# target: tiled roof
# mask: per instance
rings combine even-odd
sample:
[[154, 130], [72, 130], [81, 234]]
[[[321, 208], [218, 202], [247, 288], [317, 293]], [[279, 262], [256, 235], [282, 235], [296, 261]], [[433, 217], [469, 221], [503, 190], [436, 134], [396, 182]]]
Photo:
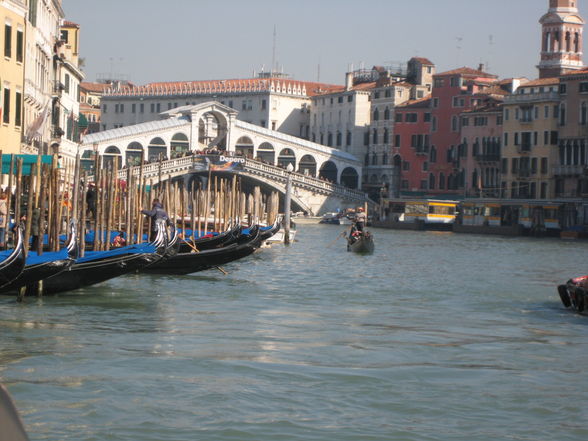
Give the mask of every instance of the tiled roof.
[[459, 74], [459, 75], [479, 77], [488, 78], [497, 78], [497, 76], [492, 74], [487, 73], [483, 71], [470, 68], [466, 67], [462, 67], [460, 68], [436, 74], [435, 76], [455, 75]]
[[414, 57], [410, 59], [413, 60], [414, 60], [419, 62], [424, 65], [427, 65], [434, 66], [434, 63], [429, 60], [430, 59], [419, 57]]
[[563, 76], [570, 76], [578, 74], [580, 74], [584, 75], [588, 73], [588, 67], [585, 67], [580, 69], [567, 72], [562, 75]]
[[111, 85], [103, 83], [86, 82], [82, 82], [81, 81], [80, 86], [83, 90], [90, 92], [100, 93], [104, 93], [107, 89], [111, 87]]
[[107, 94], [119, 96], [154, 95], [189, 95], [219, 93], [273, 92], [299, 96], [312, 96], [342, 89], [343, 86], [278, 78], [250, 78], [248, 79], [236, 79], [201, 81], [156, 82], [141, 86], [123, 86], [119, 89], [109, 90]]
[[67, 20], [63, 22], [63, 27], [72, 27], [79, 28], [79, 24], [69, 21], [68, 22]]
[[396, 109], [404, 109], [425, 108], [429, 108], [430, 106], [431, 101], [431, 97], [429, 94], [428, 96], [420, 99], [411, 100], [404, 103], [396, 106]]
[[560, 81], [559, 78], [541, 78], [543, 79], [539, 79], [533, 80], [521, 85], [520, 87], [532, 87], [537, 86], [554, 85], [559, 84]]

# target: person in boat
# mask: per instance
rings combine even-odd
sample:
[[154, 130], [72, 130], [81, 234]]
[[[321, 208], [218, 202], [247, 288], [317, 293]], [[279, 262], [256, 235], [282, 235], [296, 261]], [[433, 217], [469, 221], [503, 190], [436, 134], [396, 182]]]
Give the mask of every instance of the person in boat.
[[171, 222], [167, 213], [163, 208], [163, 206], [160, 202], [156, 197], [153, 201], [151, 210], [141, 210], [141, 213], [151, 218], [151, 228], [150, 241], [154, 240], [157, 234], [157, 222], [155, 221], [162, 219], [168, 224]]
[[95, 216], [96, 210], [96, 188], [94, 184], [90, 182], [86, 195], [87, 212], [92, 218]]
[[353, 222], [353, 224], [358, 232], [363, 232], [364, 230], [365, 225], [366, 221], [366, 216], [363, 208], [359, 207], [355, 215]]
[[122, 232], [119, 232], [117, 236], [114, 239], [112, 245], [113, 248], [117, 248], [126, 246], [126, 240], [124, 237]]

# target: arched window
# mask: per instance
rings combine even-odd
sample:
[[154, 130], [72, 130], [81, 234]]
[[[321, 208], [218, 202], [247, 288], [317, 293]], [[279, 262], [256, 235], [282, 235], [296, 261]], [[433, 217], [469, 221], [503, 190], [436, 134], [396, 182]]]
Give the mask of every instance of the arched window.
[[346, 145], [349, 146], [351, 145], [352, 141], [352, 133], [349, 131], [347, 131], [346, 138]]
[[378, 133], [377, 129], [373, 129], [373, 142], [371, 143], [375, 144], [378, 144]]
[[584, 100], [581, 104], [580, 111], [580, 124], [582, 125], [586, 125], [587, 123], [587, 105], [585, 101]]
[[386, 107], [384, 113], [384, 120], [389, 120], [390, 118], [390, 111], [388, 107]]
[[328, 135], [327, 140], [327, 144], [328, 146], [332, 146], [333, 142], [333, 137], [332, 133], [329, 132]]
[[452, 118], [452, 131], [458, 131], [458, 117], [454, 115]]
[[342, 136], [341, 132], [337, 132], [336, 139], [336, 144], [339, 148], [342, 144]]
[[572, 51], [571, 50], [571, 35], [569, 31], [565, 33], [565, 50], [568, 52]]
[[382, 162], [383, 165], [388, 165], [388, 155], [387, 153], [383, 153]]
[[389, 142], [389, 132], [387, 128], [385, 128], [384, 131], [383, 139], [383, 143], [386, 144]]
[[435, 146], [431, 146], [430, 152], [429, 155], [429, 162], [434, 163], [436, 162], [437, 158], [437, 154]]
[[579, 53], [580, 51], [580, 41], [579, 34], [580, 33], [576, 32], [574, 38], [574, 52]]
[[378, 121], [379, 119], [379, 110], [376, 108], [373, 113], [373, 117], [374, 121]]
[[445, 176], [443, 172], [442, 171], [439, 175], [439, 188], [440, 190], [444, 190], [445, 188]]
[[377, 155], [374, 151], [372, 154], [372, 165], [377, 165]]
[[434, 188], [435, 190], [435, 175], [432, 173], [430, 173], [429, 178], [429, 189], [433, 190]]

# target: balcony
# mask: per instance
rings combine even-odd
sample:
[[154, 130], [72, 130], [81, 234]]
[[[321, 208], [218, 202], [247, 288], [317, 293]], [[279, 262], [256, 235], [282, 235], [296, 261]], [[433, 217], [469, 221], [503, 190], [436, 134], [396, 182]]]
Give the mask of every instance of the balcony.
[[415, 147], [415, 153], [418, 155], [427, 155], [429, 152], [429, 146], [427, 145], [423, 146], [421, 146]]
[[588, 171], [588, 167], [585, 165], [560, 165], [554, 167], [554, 175], [559, 176], [580, 176]]
[[529, 142], [523, 142], [517, 146], [517, 151], [520, 153], [526, 153], [530, 152], [532, 148], [532, 144]]
[[539, 102], [552, 101], [559, 101], [559, 92], [545, 92], [547, 93], [525, 94], [517, 94], [506, 96], [504, 102], [506, 104], [518, 104]]

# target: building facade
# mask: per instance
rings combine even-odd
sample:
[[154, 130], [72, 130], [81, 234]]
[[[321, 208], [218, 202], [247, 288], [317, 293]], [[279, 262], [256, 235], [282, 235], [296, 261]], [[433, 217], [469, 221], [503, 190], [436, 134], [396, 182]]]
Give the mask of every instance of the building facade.
[[503, 131], [502, 160], [502, 193], [506, 198], [540, 199], [553, 198], [555, 194], [554, 168], [558, 159], [558, 131], [560, 123], [567, 118], [565, 109], [560, 108], [559, 78], [545, 78], [529, 82], [519, 87], [516, 93], [506, 97], [503, 108]]
[[0, 57], [0, 150], [4, 153], [19, 153], [24, 121], [23, 114], [25, 43], [25, 26], [26, 2], [19, 0], [0, 0], [0, 22], [3, 27], [0, 36], [0, 49], [3, 53]]

